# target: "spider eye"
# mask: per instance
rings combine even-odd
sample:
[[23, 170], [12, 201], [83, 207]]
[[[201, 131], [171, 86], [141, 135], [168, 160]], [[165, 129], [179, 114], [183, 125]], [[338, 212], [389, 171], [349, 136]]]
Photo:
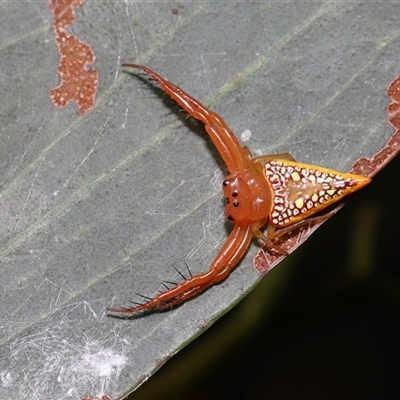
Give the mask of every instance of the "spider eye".
[[233, 203], [233, 206], [238, 207], [239, 205], [239, 203], [236, 199]]
[[237, 192], [233, 192], [232, 195], [232, 197], [237, 197], [238, 195], [238, 193]]
[[223, 186], [228, 186], [229, 182], [229, 180], [224, 180], [223, 182]]
[[226, 204], [229, 204], [230, 202], [229, 197], [226, 197]]

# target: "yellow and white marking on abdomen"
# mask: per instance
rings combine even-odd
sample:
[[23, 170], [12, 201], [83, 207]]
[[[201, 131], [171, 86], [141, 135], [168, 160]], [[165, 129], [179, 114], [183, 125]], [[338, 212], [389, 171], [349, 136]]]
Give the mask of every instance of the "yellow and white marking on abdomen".
[[358, 175], [348, 174], [312, 165], [303, 164], [284, 160], [280, 161], [267, 161], [264, 166], [264, 174], [271, 187], [273, 195], [270, 216], [270, 222], [277, 227], [283, 227], [298, 222], [319, 211], [336, 201], [365, 185], [369, 182], [369, 179]]

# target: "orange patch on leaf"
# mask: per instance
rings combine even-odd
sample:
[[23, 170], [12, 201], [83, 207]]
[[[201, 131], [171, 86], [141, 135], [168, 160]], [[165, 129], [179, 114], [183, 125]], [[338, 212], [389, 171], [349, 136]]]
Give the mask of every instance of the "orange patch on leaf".
[[391, 98], [392, 102], [387, 109], [389, 114], [388, 121], [396, 130], [400, 130], [400, 75], [389, 85], [387, 92], [388, 96]]
[[84, 0], [49, 0], [49, 9], [55, 16], [54, 26], [55, 38], [55, 42], [58, 48], [60, 56], [60, 60], [57, 71], [61, 79], [61, 84], [49, 92], [53, 104], [58, 108], [63, 107], [70, 101], [75, 101], [78, 106], [79, 113], [83, 114], [90, 110], [94, 104], [95, 95], [98, 85], [98, 71], [87, 67], [95, 62], [95, 54], [89, 45], [81, 41], [76, 37], [65, 30], [66, 27], [72, 24], [75, 20], [75, 8], [82, 6]]

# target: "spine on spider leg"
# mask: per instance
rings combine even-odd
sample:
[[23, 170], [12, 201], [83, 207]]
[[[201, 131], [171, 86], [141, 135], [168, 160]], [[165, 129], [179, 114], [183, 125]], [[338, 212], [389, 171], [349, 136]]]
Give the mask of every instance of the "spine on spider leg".
[[146, 302], [135, 306], [130, 308], [108, 308], [107, 311], [112, 314], [131, 315], [140, 312], [150, 310], [164, 310], [172, 308], [177, 305], [196, 295], [212, 285], [212, 278], [215, 272], [213, 271], [209, 271], [206, 273], [196, 275], [173, 287], [159, 294], [152, 299], [146, 301], [149, 297], [141, 295], [145, 300]]
[[177, 86], [167, 81], [157, 74], [148, 68], [137, 64], [121, 64], [124, 66], [136, 68], [140, 69], [146, 73], [157, 82], [160, 84], [162, 90], [166, 92], [170, 96], [193, 117], [203, 122], [210, 137], [220, 153], [230, 172], [233, 173], [248, 166], [247, 154], [243, 149], [236, 137], [221, 117], [208, 109], [202, 104]]
[[[169, 289], [146, 302], [130, 308], [108, 308], [108, 313], [130, 316], [136, 313], [148, 310], [162, 310], [171, 308], [202, 292], [212, 285], [224, 280], [241, 259], [249, 246], [252, 236], [252, 231], [250, 226], [242, 227], [235, 225], [230, 235], [211, 264], [209, 271], [196, 275]], [[148, 299], [146, 296], [141, 297]]]

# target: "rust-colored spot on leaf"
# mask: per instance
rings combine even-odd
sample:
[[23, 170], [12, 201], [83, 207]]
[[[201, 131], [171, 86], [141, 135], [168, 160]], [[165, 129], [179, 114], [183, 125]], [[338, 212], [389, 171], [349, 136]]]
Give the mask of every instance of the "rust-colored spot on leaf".
[[389, 115], [388, 120], [391, 125], [398, 131], [400, 128], [400, 75], [389, 85], [387, 92], [388, 96], [391, 98], [392, 102], [388, 107], [388, 111]]
[[71, 100], [77, 103], [80, 114], [84, 114], [92, 108], [94, 104], [95, 95], [98, 85], [98, 71], [88, 67], [95, 63], [95, 54], [89, 45], [79, 40], [78, 38], [67, 32], [65, 28], [70, 25], [75, 21], [75, 8], [82, 6], [84, 0], [49, 0], [49, 10], [54, 14], [55, 18], [54, 22], [55, 42], [58, 48], [60, 56], [60, 60], [57, 71], [61, 79], [61, 84], [49, 92], [51, 100], [56, 107], [63, 107]]
[[386, 145], [380, 151], [370, 158], [360, 158], [353, 164], [352, 172], [371, 177], [379, 171], [391, 160], [399, 153], [400, 149], [400, 76], [398, 76], [389, 86], [387, 90], [388, 95], [392, 101], [387, 108], [388, 114], [388, 121], [396, 131], [388, 141]]

